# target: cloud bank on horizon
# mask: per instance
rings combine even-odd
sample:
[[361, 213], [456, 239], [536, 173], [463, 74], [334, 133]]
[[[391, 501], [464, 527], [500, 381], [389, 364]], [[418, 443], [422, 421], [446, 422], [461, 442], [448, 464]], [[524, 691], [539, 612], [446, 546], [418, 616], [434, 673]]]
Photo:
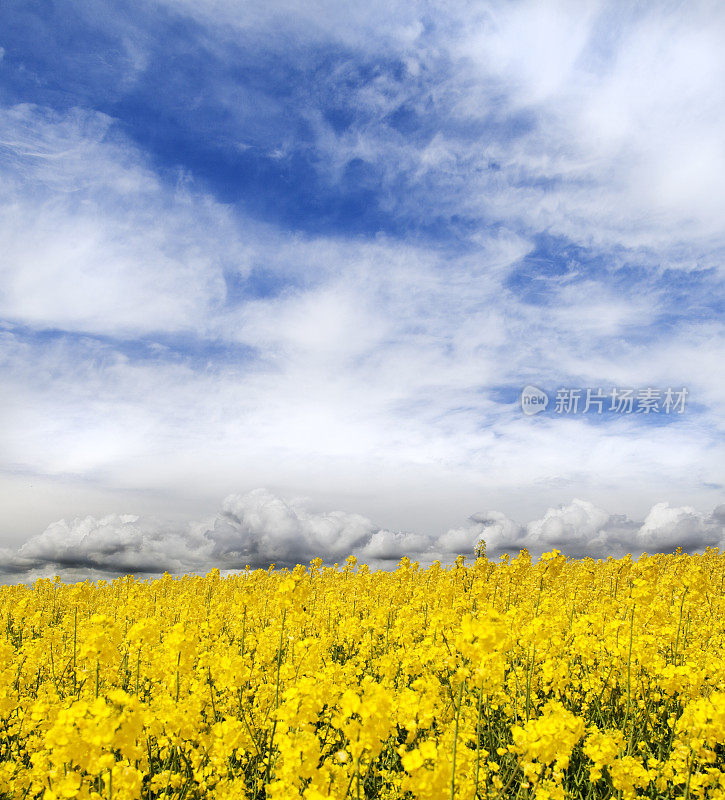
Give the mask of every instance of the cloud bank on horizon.
[[[202, 569], [210, 563], [287, 563], [349, 552], [388, 564], [407, 549], [423, 558], [467, 552], [483, 532], [491, 548], [554, 546], [571, 553], [702, 546], [721, 541], [725, 453], [725, 135], [725, 7], [722, 3], [636, 4], [621, 2], [398, 2], [167, 0], [156, 4], [66, 1], [58, 6], [5, 2], [0, 9], [0, 539], [8, 571]], [[516, 399], [525, 386], [688, 387], [688, 410], [681, 415], [523, 416]], [[245, 493], [263, 484], [280, 497], [307, 497], [316, 508], [355, 508], [362, 514], [309, 514], [297, 505]], [[187, 524], [239, 487], [211, 523]], [[471, 509], [499, 509], [455, 528]]]
[[637, 523], [623, 515], [613, 515], [587, 501], [575, 499], [570, 504], [548, 509], [542, 518], [520, 525], [496, 510], [472, 515], [465, 525], [437, 536], [382, 529], [362, 515], [343, 512], [311, 513], [300, 500], [285, 501], [263, 488], [228, 496], [217, 515], [181, 526], [135, 515], [111, 515], [58, 521], [14, 551], [0, 549], [0, 578], [7, 582], [32, 582], [38, 578], [58, 576], [67, 580], [107, 578], [128, 574], [144, 577], [172, 574], [202, 573], [214, 568], [229, 572], [250, 568], [287, 567], [304, 564], [323, 554], [327, 563], [341, 562], [350, 554], [374, 568], [390, 569], [405, 556], [426, 566], [436, 561], [450, 563], [460, 554], [472, 559], [477, 542], [485, 541], [488, 558], [517, 554], [525, 548], [535, 557], [553, 549], [562, 549], [568, 556], [600, 558], [661, 552], [700, 552], [709, 547], [725, 548], [725, 505], [718, 506], [707, 516], [690, 507], [671, 507], [665, 502], [652, 507], [643, 521]]

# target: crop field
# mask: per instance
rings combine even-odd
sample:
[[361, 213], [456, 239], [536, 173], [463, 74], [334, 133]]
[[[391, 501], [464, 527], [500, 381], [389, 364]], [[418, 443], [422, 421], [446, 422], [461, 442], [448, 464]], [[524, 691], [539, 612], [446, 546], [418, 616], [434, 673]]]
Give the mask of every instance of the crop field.
[[352, 559], [328, 568], [319, 560], [292, 570], [250, 570], [223, 579], [219, 573], [144, 581], [130, 578], [65, 585], [57, 579], [0, 588], [0, 796], [17, 798], [251, 798], [258, 800], [341, 798], [482, 798], [725, 798], [725, 557], [712, 548], [701, 555], [674, 554], [620, 559], [571, 561], [555, 550], [534, 563], [524, 550], [517, 558], [422, 568], [404, 558], [394, 572], [372, 571]]

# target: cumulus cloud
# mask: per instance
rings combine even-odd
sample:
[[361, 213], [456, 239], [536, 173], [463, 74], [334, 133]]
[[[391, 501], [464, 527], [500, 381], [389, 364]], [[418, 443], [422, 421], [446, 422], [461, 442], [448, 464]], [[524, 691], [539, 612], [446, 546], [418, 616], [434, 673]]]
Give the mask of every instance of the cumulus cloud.
[[264, 490], [256, 490], [244, 495], [232, 495], [224, 501], [222, 513], [204, 535], [212, 546], [212, 557], [221, 557], [226, 563], [231, 560], [254, 565], [267, 564], [271, 561], [287, 566], [307, 561], [322, 554], [327, 558], [334, 560], [349, 554], [369, 540], [375, 530], [371, 521], [360, 515], [341, 512], [311, 513], [298, 505], [284, 501]]
[[510, 519], [500, 511], [490, 511], [473, 514], [466, 525], [450, 530], [442, 536], [442, 543], [444, 547], [453, 549], [465, 547], [467, 543], [474, 542], [474, 547], [482, 539], [486, 541], [488, 555], [495, 555], [500, 553], [517, 551], [524, 547], [525, 531], [524, 527]]
[[701, 513], [689, 506], [672, 507], [666, 502], [655, 504], [641, 523], [622, 515], [612, 514], [586, 500], [575, 499], [569, 504], [547, 509], [543, 517], [524, 524], [518, 524], [499, 512], [491, 512], [474, 515], [467, 526], [454, 532], [459, 541], [465, 541], [467, 536], [485, 540], [488, 554], [493, 557], [506, 553], [515, 553], [524, 547], [536, 556], [550, 549], [558, 549], [570, 556], [603, 558], [611, 555], [617, 557], [627, 553], [638, 554], [645, 552], [673, 552], [678, 546], [687, 552], [700, 551], [708, 546], [725, 546], [725, 515], [720, 505], [709, 515]]
[[700, 513], [690, 506], [672, 508], [666, 503], [659, 503], [652, 507], [642, 525], [636, 532], [634, 540], [639, 548], [645, 551], [664, 549], [669, 550], [679, 547], [688, 552], [710, 545], [718, 545], [721, 541], [725, 527], [723, 523], [723, 507], [719, 506], [708, 516]]
[[383, 530], [374, 532], [363, 546], [356, 553], [362, 560], [368, 563], [395, 562], [405, 556], [416, 558], [424, 557], [431, 549], [432, 537], [417, 533]]
[[48, 526], [43, 533], [30, 539], [13, 553], [5, 551], [0, 566], [0, 572], [39, 575], [61, 574], [81, 577], [108, 574], [153, 574], [167, 570], [180, 573], [196, 569], [204, 562], [204, 552], [209, 549], [208, 543], [190, 527], [185, 526], [180, 529], [156, 519], [113, 514], [98, 518], [90, 516], [69, 521], [61, 520]]
[[247, 493], [230, 495], [225, 499], [219, 512], [209, 519], [175, 525], [152, 518], [141, 518], [135, 515], [108, 515], [102, 518], [88, 517], [52, 523], [41, 535], [32, 538], [14, 552], [6, 550], [0, 554], [0, 573], [20, 579], [57, 574], [72, 579], [123, 574], [152, 575], [167, 571], [175, 574], [205, 571], [214, 567], [226, 570], [242, 569], [247, 565], [266, 568], [273, 562], [280, 567], [291, 567], [320, 556], [330, 563], [356, 552], [373, 563], [383, 565], [427, 544], [426, 537], [384, 531], [362, 515], [338, 511], [315, 513], [308, 511], [301, 502], [283, 500], [262, 488]]
[[473, 514], [467, 524], [437, 536], [381, 528], [362, 515], [340, 511], [312, 513], [301, 500], [285, 500], [262, 488], [226, 497], [219, 512], [211, 518], [179, 525], [134, 515], [111, 515], [58, 521], [14, 551], [0, 550], [0, 576], [7, 581], [28, 581], [57, 574], [69, 581], [128, 574], [151, 576], [167, 571], [173, 574], [203, 572], [215, 567], [227, 572], [250, 567], [289, 567], [321, 557], [328, 563], [339, 562], [351, 554], [376, 568], [392, 568], [404, 555], [427, 565], [438, 559], [449, 564], [459, 553], [472, 558], [476, 544], [483, 538], [490, 558], [527, 549], [535, 556], [556, 547], [572, 557], [603, 557], [645, 552], [672, 552], [677, 546], [690, 553], [712, 545], [725, 546], [725, 506], [718, 506], [709, 516], [689, 507], [671, 507], [666, 503], [655, 504], [641, 524], [620, 515], [613, 515], [587, 501], [575, 499], [572, 503], [547, 510], [543, 517], [520, 525], [498, 511]]

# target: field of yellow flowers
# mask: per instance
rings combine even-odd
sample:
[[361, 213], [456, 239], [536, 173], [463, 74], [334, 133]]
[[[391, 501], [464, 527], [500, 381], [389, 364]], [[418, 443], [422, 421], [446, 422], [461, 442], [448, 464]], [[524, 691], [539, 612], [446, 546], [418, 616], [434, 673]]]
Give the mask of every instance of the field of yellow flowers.
[[487, 798], [725, 798], [725, 556], [712, 549], [703, 554], [572, 561], [554, 550], [534, 564], [525, 550], [516, 558], [426, 568], [403, 559], [395, 572], [373, 572], [350, 557], [342, 566], [324, 567], [319, 559], [291, 570], [255, 570], [222, 579], [216, 570], [206, 576], [66, 584], [57, 579], [0, 588], [0, 796], [18, 798], [249, 798], [271, 800], [290, 798]]

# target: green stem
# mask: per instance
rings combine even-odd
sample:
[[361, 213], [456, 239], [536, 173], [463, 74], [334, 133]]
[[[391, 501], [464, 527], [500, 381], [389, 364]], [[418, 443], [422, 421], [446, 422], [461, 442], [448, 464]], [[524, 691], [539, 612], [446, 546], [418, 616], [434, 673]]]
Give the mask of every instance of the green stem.
[[[286, 610], [283, 612], [280, 633], [280, 637], [277, 658], [276, 680], [275, 693], [275, 711], [279, 706], [280, 674], [285, 622], [286, 616]], [[269, 750], [267, 766], [265, 778], [265, 784], [268, 784], [271, 774], [271, 767], [273, 752], [274, 739], [276, 731], [277, 719], [275, 715], [270, 736]]]
[[525, 705], [526, 721], [528, 722], [530, 718], [530, 706], [531, 684], [533, 673], [536, 650], [535, 644], [533, 647], [530, 665], [528, 665], [527, 674], [526, 697], [526, 707]]
[[476, 732], [476, 756], [475, 779], [475, 790], [474, 797], [478, 797], [479, 783], [480, 757], [481, 741], [480, 743], [481, 731], [482, 703], [483, 690], [482, 692], [482, 685], [479, 689]]
[[77, 660], [76, 654], [77, 652], [77, 606], [75, 606], [74, 613], [74, 622], [73, 645], [73, 693], [76, 694], [77, 672], [76, 674]]
[[628, 657], [627, 674], [627, 706], [624, 727], [626, 731], [626, 726], [629, 720], [631, 705], [631, 662], [633, 639], [633, 627], [635, 607], [633, 605], [631, 613], [630, 631]]
[[455, 775], [456, 759], [457, 743], [460, 713], [462, 702], [462, 695], [465, 682], [461, 682], [459, 687], [455, 721], [454, 738], [452, 752], [452, 766], [450, 790], [450, 800], [454, 800], [455, 794]]
[[687, 591], [687, 587], [685, 587], [685, 591], [683, 593], [681, 601], [679, 616], [678, 627], [676, 636], [676, 640], [674, 652], [674, 664], [677, 665], [679, 642], [682, 624], [682, 619], [684, 602]]

